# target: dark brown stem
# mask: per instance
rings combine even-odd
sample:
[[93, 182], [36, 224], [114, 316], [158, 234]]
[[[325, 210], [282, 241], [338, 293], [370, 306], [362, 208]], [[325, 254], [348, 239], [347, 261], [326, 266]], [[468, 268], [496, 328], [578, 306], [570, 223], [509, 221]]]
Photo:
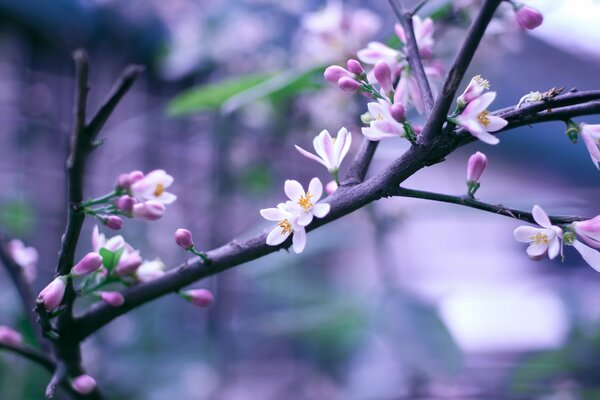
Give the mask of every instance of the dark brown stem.
[[351, 165], [345, 180], [342, 183], [342, 185], [354, 185], [363, 182], [364, 180], [370, 164], [377, 148], [379, 142], [373, 141], [363, 138], [361, 144]]

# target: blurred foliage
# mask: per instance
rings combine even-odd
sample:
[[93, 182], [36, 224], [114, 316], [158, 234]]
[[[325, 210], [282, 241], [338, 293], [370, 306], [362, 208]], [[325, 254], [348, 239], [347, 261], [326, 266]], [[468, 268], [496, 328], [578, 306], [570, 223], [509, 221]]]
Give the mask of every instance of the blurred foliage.
[[22, 237], [27, 235], [33, 228], [36, 218], [36, 210], [30, 203], [22, 201], [10, 200], [0, 205], [0, 226], [14, 236]]

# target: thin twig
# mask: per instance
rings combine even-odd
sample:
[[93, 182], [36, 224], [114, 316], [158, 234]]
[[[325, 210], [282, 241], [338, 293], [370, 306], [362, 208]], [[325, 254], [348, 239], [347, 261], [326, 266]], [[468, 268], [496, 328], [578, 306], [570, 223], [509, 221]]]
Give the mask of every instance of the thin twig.
[[64, 382], [67, 376], [67, 367], [63, 362], [59, 362], [56, 367], [52, 375], [51, 379], [46, 388], [45, 395], [46, 398], [50, 399], [54, 398], [56, 391], [57, 387]]
[[375, 141], [371, 141], [366, 138], [363, 138], [362, 142], [350, 167], [347, 175], [345, 179], [342, 183], [342, 185], [352, 185], [360, 183], [364, 181], [367, 172], [378, 145], [379, 142]]
[[36, 363], [40, 365], [50, 372], [52, 373], [56, 367], [56, 363], [45, 353], [31, 347], [23, 345], [17, 345], [4, 343], [0, 343], [0, 349], [1, 349], [15, 353]]

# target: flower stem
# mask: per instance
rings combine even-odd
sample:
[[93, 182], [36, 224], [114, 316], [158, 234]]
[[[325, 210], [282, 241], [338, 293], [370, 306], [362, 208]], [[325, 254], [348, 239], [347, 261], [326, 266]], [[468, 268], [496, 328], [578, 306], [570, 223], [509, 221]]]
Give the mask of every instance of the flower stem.
[[82, 207], [86, 208], [101, 204], [107, 203], [108, 201], [117, 196], [120, 194], [119, 191], [116, 190], [112, 192], [105, 195], [88, 201], [82, 202]]
[[204, 252], [196, 250], [195, 247], [193, 247], [189, 249], [189, 253], [190, 252], [200, 257], [203, 261], [205, 265], [209, 265], [211, 262], [210, 258]]

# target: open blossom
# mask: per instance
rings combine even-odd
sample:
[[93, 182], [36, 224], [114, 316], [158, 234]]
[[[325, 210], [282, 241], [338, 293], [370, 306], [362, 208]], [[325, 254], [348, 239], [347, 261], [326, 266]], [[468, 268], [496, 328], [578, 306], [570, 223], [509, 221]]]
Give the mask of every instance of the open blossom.
[[514, 230], [514, 235], [515, 239], [521, 242], [528, 243], [527, 254], [532, 260], [540, 260], [547, 254], [550, 259], [554, 259], [560, 252], [560, 239], [562, 236], [562, 231], [559, 227], [552, 225], [548, 216], [541, 207], [534, 205], [532, 212], [535, 222], [543, 228], [538, 228], [530, 226], [520, 226]]
[[457, 102], [459, 107], [463, 108], [469, 103], [480, 97], [484, 92], [490, 88], [489, 80], [483, 79], [480, 75], [476, 75], [478, 76], [473, 77], [464, 92], [458, 97]]
[[600, 170], [599, 164], [600, 160], [600, 124], [590, 124], [580, 123], [579, 128], [580, 136], [583, 140], [594, 164]]
[[73, 379], [71, 383], [72, 388], [77, 392], [84, 395], [89, 394], [95, 390], [97, 384], [95, 380], [91, 376], [87, 375], [81, 375]]
[[537, 10], [524, 4], [515, 4], [515, 14], [518, 25], [523, 29], [532, 30], [540, 26], [543, 22], [543, 14]]
[[467, 130], [474, 136], [486, 143], [493, 145], [499, 143], [499, 139], [495, 136], [489, 133], [497, 131], [505, 127], [509, 122], [500, 117], [492, 115], [487, 110], [488, 106], [492, 103], [496, 96], [496, 92], [488, 92], [468, 104], [462, 113], [456, 117], [457, 124]]
[[323, 130], [320, 134], [313, 139], [313, 144], [316, 154], [311, 153], [296, 145], [295, 148], [303, 155], [308, 158], [318, 162], [327, 168], [330, 173], [337, 173], [344, 158], [350, 149], [352, 136], [343, 126], [338, 132], [337, 137], [333, 138], [331, 136], [327, 130]]
[[47, 311], [51, 311], [57, 308], [61, 304], [66, 288], [67, 276], [58, 276], [39, 293], [38, 298], [42, 300]]
[[260, 209], [260, 213], [266, 220], [278, 222], [277, 224], [267, 236], [266, 243], [271, 246], [276, 246], [282, 243], [292, 234], [292, 248], [295, 253], [300, 253], [304, 250], [306, 243], [306, 232], [304, 226], [298, 224], [298, 220], [299, 216], [289, 211], [285, 204], [281, 203], [275, 208]]
[[23, 242], [17, 239], [13, 239], [8, 244], [8, 250], [13, 260], [22, 268], [26, 280], [30, 283], [36, 278], [37, 274], [38, 251], [33, 247], [26, 247]]
[[133, 196], [142, 201], [146, 201], [150, 200], [159, 202], [163, 204], [172, 204], [177, 198], [177, 196], [165, 190], [173, 183], [174, 179], [163, 170], [154, 170], [146, 175], [141, 179], [131, 185], [130, 190]]
[[596, 270], [596, 271], [600, 272], [600, 252], [588, 246], [577, 240], [574, 240], [571, 244], [580, 254], [586, 263]]
[[291, 211], [298, 216], [297, 223], [302, 226], [306, 226], [312, 222], [313, 217], [322, 218], [330, 211], [330, 205], [326, 203], [317, 203], [322, 196], [323, 188], [321, 181], [316, 177], [311, 180], [307, 191], [305, 192], [302, 186], [298, 181], [292, 180], [286, 180], [284, 186], [284, 190], [290, 201], [286, 202], [287, 209]]
[[16, 346], [22, 344], [23, 338], [22, 340], [22, 335], [18, 332], [7, 326], [0, 325], [0, 344], [11, 345]]
[[366, 48], [362, 49], [357, 52], [357, 57], [363, 62], [370, 65], [374, 65], [380, 61], [384, 61], [389, 65], [393, 73], [399, 67], [404, 57], [401, 52], [386, 45], [380, 42], [369, 42]]
[[[434, 24], [432, 18], [426, 18], [423, 20], [418, 16], [413, 16], [412, 21], [417, 45], [421, 57], [426, 58], [431, 57], [434, 43], [433, 35], [434, 33]], [[406, 34], [403, 28], [400, 24], [395, 24], [395, 32], [398, 37], [403, 43], [407, 42]]]
[[158, 258], [152, 261], [144, 261], [135, 272], [135, 275], [138, 281], [143, 282], [147, 282], [159, 278], [165, 274], [165, 264]]
[[123, 247], [123, 251], [115, 270], [116, 274], [120, 276], [128, 275], [132, 273], [142, 264], [143, 260], [139, 254], [140, 253], [136, 250], [124, 240], [122, 236], [118, 235], [107, 240], [104, 234], [100, 233], [97, 225], [95, 225], [92, 232], [92, 248], [94, 252], [98, 253], [102, 247], [113, 252]]
[[124, 304], [125, 299], [121, 293], [116, 291], [101, 291], [100, 294], [101, 299], [106, 303], [114, 307], [119, 307]]
[[372, 119], [369, 123], [369, 127], [363, 127], [362, 130], [363, 135], [370, 140], [377, 141], [388, 138], [399, 137], [406, 137], [406, 132], [402, 123], [405, 111], [403, 105], [400, 103], [391, 104], [383, 99], [376, 102], [370, 102], [367, 106]]

